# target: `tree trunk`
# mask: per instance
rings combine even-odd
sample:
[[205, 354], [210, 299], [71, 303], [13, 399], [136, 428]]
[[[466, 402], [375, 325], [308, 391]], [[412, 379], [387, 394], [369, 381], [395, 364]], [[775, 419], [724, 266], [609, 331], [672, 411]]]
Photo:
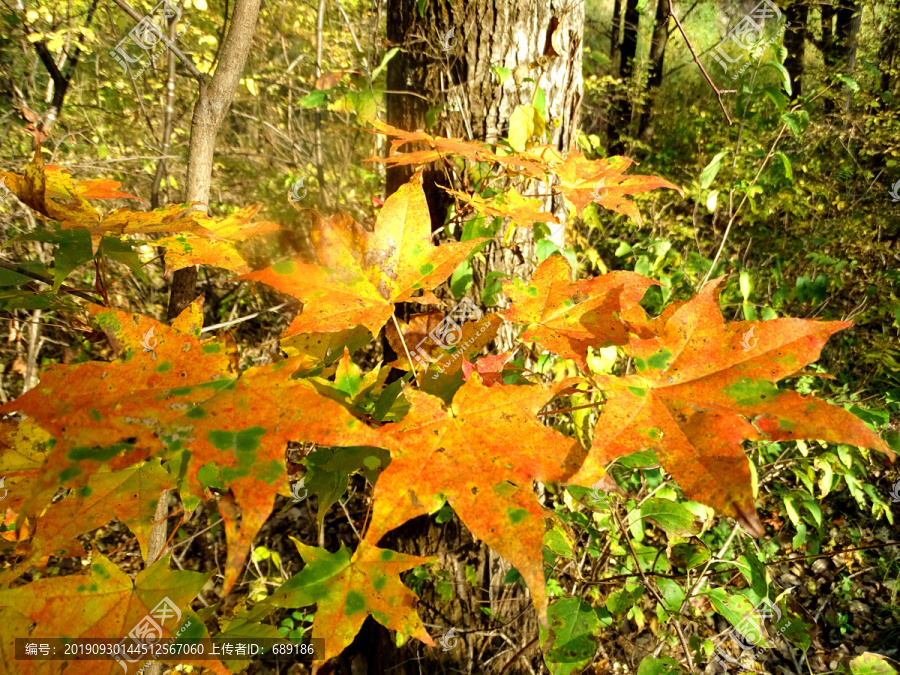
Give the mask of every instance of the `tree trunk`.
[[[219, 55], [219, 64], [211, 81], [200, 81], [198, 97], [193, 114], [184, 201], [199, 202], [207, 210], [209, 197], [216, 136], [234, 97], [252, 41], [259, 10], [260, 0], [236, 0], [231, 22]], [[170, 322], [194, 300], [197, 275], [196, 265], [174, 272], [171, 288], [167, 317]]]
[[[548, 117], [558, 125], [547, 127], [552, 145], [567, 152], [574, 143], [581, 96], [581, 60], [584, 4], [554, 0], [513, 0], [499, 4], [489, 0], [439, 0], [426, 3], [426, 18], [418, 15], [416, 0], [389, 0], [387, 6], [387, 35], [390, 45], [404, 47], [387, 66], [386, 122], [409, 131], [425, 127], [425, 112], [443, 105], [432, 133], [493, 143], [508, 135], [509, 118], [516, 106], [533, 102], [534, 79], [544, 92]], [[449, 650], [425, 648], [414, 639], [398, 650], [389, 632], [370, 619], [346, 654], [344, 665], [367, 673], [419, 674], [420, 658], [431, 664], [426, 672], [437, 672], [432, 664], [438, 663], [449, 672], [497, 673], [523, 648], [528, 648], [505, 672], [509, 674], [530, 672], [524, 663], [541, 660], [537, 643], [527, 644], [537, 636], [537, 615], [522, 584], [502, 584], [510, 565], [476, 540], [458, 520], [438, 526], [432, 518], [419, 518], [390, 533], [383, 543], [402, 552], [440, 556], [442, 570], [450, 571], [455, 596], [448, 602], [440, 600], [431, 585], [425, 584], [419, 609], [427, 628], [436, 639], [453, 626], [460, 642]], [[491, 245], [482, 252], [484, 262], [474, 262], [473, 286], [469, 293], [479, 305], [487, 271], [496, 270], [527, 280], [534, 271], [535, 247], [531, 228], [519, 228], [511, 247]], [[463, 184], [451, 167], [435, 164], [427, 169], [422, 180], [431, 211], [433, 231], [443, 225], [450, 200], [440, 186], [449, 182], [460, 188]], [[489, 638], [474, 632], [496, 631], [502, 622], [514, 622], [522, 644], [511, 646], [498, 637]], [[546, 207], [560, 216], [565, 208], [561, 197], [552, 197], [549, 185], [539, 184], [526, 192], [545, 196]], [[409, 179], [410, 168], [390, 168], [387, 173], [387, 195]], [[491, 351], [503, 351], [513, 343], [514, 333], [511, 324], [503, 328]], [[493, 68], [505, 68], [514, 74], [501, 87]], [[466, 564], [474, 571], [475, 585], [466, 580]], [[501, 655], [485, 666], [485, 660], [496, 653]], [[480, 609], [490, 609], [494, 618], [487, 617]]]
[[665, 53], [668, 37], [668, 0], [658, 0], [655, 17], [655, 26], [651, 42], [649, 72], [647, 84], [646, 98], [641, 108], [639, 116], [637, 137], [642, 138], [648, 127], [655, 96], [662, 83]]
[[609, 55], [613, 69], [617, 69], [619, 62], [619, 55], [621, 32], [621, 0], [614, 0], [613, 12], [610, 30], [611, 40]]
[[[853, 77], [856, 66], [859, 30], [861, 26], [862, 6], [854, 1], [844, 6], [839, 13], [839, 27], [841, 31], [841, 44], [845, 49], [844, 64], [845, 72], [849, 77]], [[848, 86], [844, 86], [843, 121], [845, 129], [849, 123], [849, 113], [853, 93]]]
[[792, 92], [792, 99], [798, 98], [801, 94], [804, 65], [806, 37], [809, 6], [805, 0], [797, 0], [785, 9], [785, 20], [790, 26], [786, 28], [783, 45], [787, 51], [787, 56], [784, 65], [790, 76]]
[[609, 135], [612, 140], [609, 147], [609, 151], [611, 155], [623, 154], [625, 147], [625, 140], [628, 134], [633, 106], [630, 89], [637, 46], [640, 14], [637, 9], [638, 0], [626, 0], [626, 9], [624, 17], [624, 29], [620, 55], [619, 76], [622, 80], [626, 88], [625, 93], [615, 105], [611, 117]]

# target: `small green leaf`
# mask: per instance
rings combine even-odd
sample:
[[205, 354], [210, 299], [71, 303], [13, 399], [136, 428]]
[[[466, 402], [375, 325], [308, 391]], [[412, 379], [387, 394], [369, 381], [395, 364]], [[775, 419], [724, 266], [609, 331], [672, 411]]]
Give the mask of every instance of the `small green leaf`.
[[706, 167], [702, 171], [699, 178], [700, 184], [700, 188], [704, 190], [710, 186], [721, 168], [723, 158], [728, 154], [729, 150], [723, 150], [714, 156], [714, 157]]
[[782, 75], [782, 81], [785, 92], [790, 96], [792, 95], [792, 89], [790, 80], [790, 76], [786, 68], [782, 64], [775, 61], [768, 61], [761, 66], [764, 67], [771, 67], [777, 70]]

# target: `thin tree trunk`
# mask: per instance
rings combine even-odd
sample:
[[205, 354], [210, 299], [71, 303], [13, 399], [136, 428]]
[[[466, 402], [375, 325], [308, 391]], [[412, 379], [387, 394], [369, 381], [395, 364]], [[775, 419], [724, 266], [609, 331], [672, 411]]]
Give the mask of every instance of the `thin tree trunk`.
[[[208, 210], [210, 187], [216, 137], [221, 124], [231, 104], [241, 76], [252, 41], [259, 10], [260, 0], [237, 0], [235, 6], [230, 25], [219, 55], [219, 64], [211, 80], [200, 82], [198, 97], [193, 113], [186, 182], [185, 201], [201, 203], [203, 210]], [[170, 322], [194, 300], [197, 275], [196, 265], [174, 272], [171, 288], [167, 317]]]
[[626, 8], [624, 16], [624, 28], [620, 56], [619, 75], [625, 86], [626, 90], [615, 106], [614, 112], [611, 116], [611, 127], [608, 134], [612, 140], [610, 144], [610, 154], [623, 154], [625, 147], [625, 140], [628, 134], [632, 111], [632, 96], [630, 90], [637, 47], [640, 14], [637, 9], [638, 0], [626, 0]]
[[621, 33], [621, 0], [614, 0], [613, 10], [610, 31], [611, 39], [609, 55], [613, 70], [618, 70], [619, 64], [619, 56]]
[[783, 43], [787, 53], [784, 65], [790, 76], [792, 92], [791, 98], [795, 99], [801, 95], [803, 75], [809, 6], [805, 0], [798, 0], [785, 8], [785, 20], [790, 25], [786, 28]]
[[[846, 74], [852, 78], [856, 66], [859, 30], [861, 26], [862, 12], [862, 6], [854, 2], [843, 8], [839, 16], [843, 30], [842, 43], [846, 48], [845, 64]], [[845, 130], [849, 124], [849, 115], [853, 93], [849, 86], [845, 87], [843, 109], [844, 114], [843, 119]]]
[[637, 136], [641, 139], [648, 128], [655, 96], [662, 84], [665, 53], [668, 37], [668, 0], [658, 0], [655, 17], [655, 26], [651, 41], [649, 71], [647, 84], [646, 99], [642, 106], [639, 118]]

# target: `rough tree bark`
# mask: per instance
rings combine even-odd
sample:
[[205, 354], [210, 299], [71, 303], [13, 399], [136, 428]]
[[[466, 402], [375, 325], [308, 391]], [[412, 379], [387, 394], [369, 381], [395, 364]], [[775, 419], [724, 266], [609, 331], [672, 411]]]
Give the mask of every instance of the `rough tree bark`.
[[[550, 126], [550, 140], [559, 150], [569, 151], [574, 143], [581, 96], [581, 61], [584, 4], [552, 0], [442, 0], [427, 3], [426, 18], [419, 17], [415, 0], [388, 0], [387, 35], [390, 45], [403, 47], [387, 68], [386, 122], [406, 130], [424, 128], [426, 112], [440, 105], [444, 106], [432, 133], [495, 143], [507, 135], [509, 118], [516, 106], [533, 102], [534, 82], [523, 82], [528, 77], [538, 82], [545, 95], [548, 118], [559, 126]], [[437, 555], [452, 577], [455, 595], [449, 603], [440, 601], [432, 589], [426, 588], [419, 608], [425, 624], [436, 638], [453, 626], [459, 638], [458, 646], [446, 652], [430, 650], [429, 660], [437, 659], [454, 672], [481, 673], [499, 672], [517, 653], [527, 647], [505, 673], [530, 672], [524, 662], [539, 659], [536, 613], [522, 585], [503, 585], [509, 565], [472, 536], [458, 520], [439, 526], [430, 518], [419, 518], [390, 534], [382, 544], [406, 553]], [[416, 658], [425, 648], [413, 641], [398, 651], [389, 633], [370, 619], [343, 659], [347, 672], [389, 673], [420, 673]], [[472, 295], [478, 305], [487, 270], [498, 270], [520, 278], [531, 278], [535, 256], [532, 229], [520, 228], [511, 247], [490, 246], [483, 253], [485, 261], [475, 265]], [[462, 184], [439, 163], [428, 168], [423, 178], [434, 230], [443, 225], [450, 201], [439, 185]], [[544, 195], [547, 207], [562, 216], [563, 199], [550, 196], [551, 187], [539, 184], [528, 189], [529, 195]], [[411, 176], [407, 168], [392, 168], [387, 171], [387, 194], [391, 194]], [[482, 634], [510, 622], [511, 635], [522, 642], [513, 646], [498, 637], [487, 638]], [[497, 340], [493, 349], [502, 349], [513, 343], [511, 326]], [[491, 67], [507, 68], [513, 75], [501, 86]], [[475, 587], [466, 580], [465, 565], [475, 570]], [[503, 653], [485, 666], [485, 649], [489, 655]], [[488, 618], [479, 608], [490, 609], [496, 618]]]
[[[252, 41], [259, 11], [260, 0], [236, 0], [229, 28], [219, 55], [219, 64], [210, 80], [201, 80], [193, 115], [184, 200], [190, 202], [199, 202], [207, 209], [208, 205], [216, 136], [234, 97]], [[196, 265], [174, 272], [170, 293], [167, 320], [171, 321], [194, 300], [197, 275]]]

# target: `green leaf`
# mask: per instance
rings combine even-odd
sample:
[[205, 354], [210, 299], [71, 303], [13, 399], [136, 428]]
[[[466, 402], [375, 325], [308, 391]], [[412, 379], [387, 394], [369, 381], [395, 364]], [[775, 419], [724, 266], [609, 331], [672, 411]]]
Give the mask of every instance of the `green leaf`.
[[323, 90], [313, 90], [298, 102], [302, 107], [318, 107], [325, 103], [327, 99], [327, 93]]
[[560, 557], [574, 558], [573, 547], [574, 543], [571, 539], [558, 523], [554, 523], [553, 527], [546, 532], [544, 538], [544, 546]]
[[775, 69], [782, 75], [782, 83], [785, 91], [790, 97], [792, 94], [792, 89], [790, 80], [790, 76], [786, 68], [782, 64], [775, 61], [768, 61], [762, 65], [763, 68], [767, 66]]
[[715, 610], [720, 614], [735, 628], [751, 626], [753, 630], [747, 632], [755, 635], [766, 636], [765, 629], [760, 622], [754, 607], [745, 596], [737, 594], [728, 594], [722, 587], [700, 591], [701, 595], [708, 597]]
[[898, 672], [883, 655], [867, 652], [851, 660], [849, 665], [852, 675], [897, 675]]
[[515, 108], [510, 118], [509, 127], [509, 144], [515, 150], [521, 152], [525, 150], [528, 141], [543, 134], [546, 126], [544, 120], [536, 106], [526, 105], [520, 105]]
[[779, 111], [783, 110], [789, 102], [789, 100], [780, 90], [773, 87], [764, 87], [763, 91], [775, 105]]
[[420, 18], [424, 18], [425, 15], [424, 12], [427, 2], [427, 0], [417, 0], [417, 10]]
[[473, 269], [470, 263], [465, 259], [456, 269], [453, 273], [450, 280], [450, 289], [455, 299], [459, 300], [466, 294], [471, 287], [473, 282]]
[[847, 86], [854, 93], [858, 92], [860, 88], [857, 82], [850, 77], [845, 75], [840, 75], [839, 77]]
[[799, 138], [804, 131], [808, 128], [810, 122], [808, 113], [802, 110], [795, 113], [786, 113], [782, 114], [782, 119], [794, 135]]
[[659, 525], [666, 532], [672, 534], [690, 534], [696, 532], [698, 528], [694, 525], [694, 517], [683, 505], [670, 500], [652, 497], [644, 502], [641, 507], [641, 517], [651, 520]]
[[678, 612], [680, 609], [685, 598], [685, 589], [675, 580], [660, 576], [657, 580], [657, 584], [660, 590], [665, 608], [669, 612]]
[[507, 274], [499, 271], [491, 271], [486, 274], [485, 279], [484, 287], [481, 294], [482, 303], [489, 308], [498, 304], [498, 297], [502, 292], [501, 279], [509, 278]]
[[714, 157], [706, 167], [702, 171], [699, 178], [700, 184], [700, 188], [703, 190], [707, 189], [711, 184], [720, 170], [723, 158], [728, 154], [729, 150], [723, 150], [714, 156]]
[[492, 66], [491, 69], [498, 78], [500, 87], [502, 87], [511, 75], [511, 70], [507, 68], [504, 68], [496, 66]]
[[[371, 79], [372, 81], [376, 80], [381, 73], [387, 66], [390, 60], [401, 50], [398, 46], [387, 51], [383, 57], [378, 67], [373, 71]], [[424, 7], [424, 0], [420, 0], [420, 1]]]
[[641, 661], [636, 675], [678, 675], [683, 672], [678, 663], [669, 657], [656, 658], [650, 657], [646, 657]]
[[793, 173], [791, 163], [787, 156], [782, 152], [779, 151], [775, 153], [777, 157], [781, 160], [785, 173], [786, 178], [793, 183]]
[[607, 610], [614, 616], [619, 616], [623, 614], [634, 605], [634, 599], [629, 591], [621, 589], [610, 594], [605, 603]]
[[540, 627], [540, 638], [546, 664], [552, 675], [568, 675], [580, 673], [593, 658], [596, 651], [601, 625], [597, 615], [592, 607], [578, 598], [565, 598], [555, 602], [548, 607], [547, 614], [548, 628]]
[[[133, 244], [127, 241], [123, 241], [114, 237], [103, 237], [101, 249], [105, 257], [126, 265], [134, 274], [138, 279], [145, 283], [149, 283], [149, 279], [141, 263], [137, 252], [133, 250]], [[55, 260], [59, 261], [59, 255]], [[90, 246], [89, 240], [87, 245]]]
[[14, 271], [1, 267], [0, 268], [0, 287], [16, 286], [33, 281], [30, 277], [25, 276]]

